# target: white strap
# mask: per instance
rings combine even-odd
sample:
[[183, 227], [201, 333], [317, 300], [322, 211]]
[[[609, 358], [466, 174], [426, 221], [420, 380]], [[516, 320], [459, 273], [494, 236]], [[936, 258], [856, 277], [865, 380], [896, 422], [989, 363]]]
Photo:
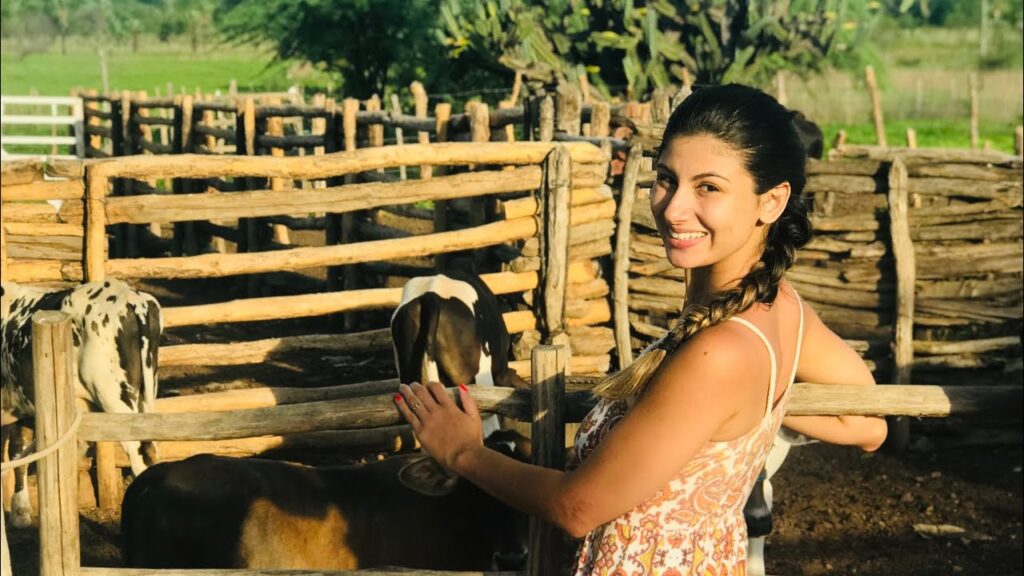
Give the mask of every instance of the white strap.
[[799, 311], [799, 325], [796, 346], [796, 352], [794, 358], [792, 372], [789, 381], [789, 385], [791, 385], [795, 382], [802, 346], [804, 326], [804, 312], [802, 302], [802, 300], [794, 288], [794, 294], [796, 295]]
[[752, 323], [745, 319], [733, 316], [729, 320], [738, 322], [746, 326], [756, 334], [762, 341], [768, 350], [770, 357], [770, 381], [767, 404], [764, 418], [770, 417], [775, 401], [775, 393], [777, 378], [777, 360], [773, 349], [769, 341], [762, 331]]

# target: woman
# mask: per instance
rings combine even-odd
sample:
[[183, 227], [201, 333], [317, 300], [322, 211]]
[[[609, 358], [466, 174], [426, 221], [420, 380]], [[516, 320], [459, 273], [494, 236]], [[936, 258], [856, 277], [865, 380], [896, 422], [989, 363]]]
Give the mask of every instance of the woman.
[[625, 369], [605, 379], [595, 391], [601, 400], [585, 419], [576, 440], [577, 457], [566, 472], [522, 464], [482, 447], [478, 409], [464, 387], [460, 387], [461, 410], [439, 384], [403, 386], [394, 399], [427, 451], [447, 467], [514, 507], [553, 523], [583, 541], [576, 561], [576, 574], [649, 573], [745, 574], [746, 534], [742, 508], [780, 425], [824, 441], [876, 450], [886, 437], [884, 419], [864, 417], [784, 417], [790, 386], [796, 377], [803, 381], [874, 385], [871, 373], [859, 356], [823, 324], [783, 278], [797, 249], [808, 242], [811, 228], [800, 197], [805, 183], [805, 153], [792, 122], [792, 114], [768, 95], [749, 87], [730, 85], [697, 90], [675, 110], [666, 127], [650, 203], [670, 263], [690, 271], [685, 308], [676, 327]]

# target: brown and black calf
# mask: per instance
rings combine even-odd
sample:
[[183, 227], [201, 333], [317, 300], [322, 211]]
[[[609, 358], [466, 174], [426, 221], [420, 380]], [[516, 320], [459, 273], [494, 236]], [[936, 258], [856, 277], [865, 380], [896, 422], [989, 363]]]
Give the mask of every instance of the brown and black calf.
[[127, 566], [151, 568], [210, 568], [351, 569], [390, 566], [442, 570], [521, 569], [526, 559], [527, 517], [484, 493], [470, 483], [448, 474], [428, 457], [416, 453], [358, 465], [317, 468], [275, 461], [199, 455], [183, 461], [154, 465], [129, 486], [122, 507], [121, 529]]

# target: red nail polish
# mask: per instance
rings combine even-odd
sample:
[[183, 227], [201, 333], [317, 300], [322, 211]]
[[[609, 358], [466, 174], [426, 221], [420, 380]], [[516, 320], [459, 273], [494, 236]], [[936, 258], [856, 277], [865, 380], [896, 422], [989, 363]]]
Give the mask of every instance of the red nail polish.
[[401, 394], [395, 394], [394, 399], [397, 402], [402, 402], [403, 400], [403, 398]]
[[460, 382], [459, 387], [463, 392], [468, 392], [468, 389], [466, 385], [461, 383]]

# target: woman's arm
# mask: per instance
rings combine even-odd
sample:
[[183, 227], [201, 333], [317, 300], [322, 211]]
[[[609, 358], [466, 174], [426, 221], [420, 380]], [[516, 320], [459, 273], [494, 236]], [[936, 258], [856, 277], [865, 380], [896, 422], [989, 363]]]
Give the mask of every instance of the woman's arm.
[[[875, 382], [868, 367], [856, 352], [844, 341], [827, 327], [809, 305], [803, 303], [805, 314], [805, 327], [802, 349], [797, 370], [797, 381], [827, 384], [842, 384], [874, 386]], [[884, 418], [857, 416], [789, 416], [784, 419], [783, 424], [793, 430], [819, 440], [835, 444], [858, 446], [867, 451], [873, 451], [881, 446], [887, 436], [887, 427]]]
[[[755, 368], [749, 361], [749, 349], [757, 343], [742, 328], [728, 324], [707, 329], [668, 358], [631, 410], [575, 472], [563, 472], [525, 464], [483, 447], [479, 439], [469, 441], [469, 425], [479, 426], [479, 415], [467, 391], [460, 392], [465, 412], [454, 405], [440, 384], [431, 383], [428, 389], [414, 385], [412, 390], [430, 412], [422, 418], [410, 412], [408, 401], [398, 403], [426, 450], [444, 465], [511, 506], [555, 524], [577, 538], [637, 506], [667, 484], [714, 434], [750, 400], [749, 382], [757, 378]], [[755, 405], [763, 410], [763, 399]]]

